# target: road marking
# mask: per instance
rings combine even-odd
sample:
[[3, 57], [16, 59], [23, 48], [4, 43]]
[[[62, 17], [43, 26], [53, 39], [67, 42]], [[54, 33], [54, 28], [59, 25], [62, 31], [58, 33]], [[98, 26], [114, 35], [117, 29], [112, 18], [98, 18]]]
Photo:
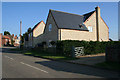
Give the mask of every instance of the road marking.
[[48, 73], [47, 71], [43, 70], [38, 68], [25, 63], [24, 62], [20, 62], [20, 63], [33, 68], [39, 70], [43, 72]]
[[6, 56], [4, 57], [8, 58], [10, 58], [8, 59], [15, 60], [13, 58]]

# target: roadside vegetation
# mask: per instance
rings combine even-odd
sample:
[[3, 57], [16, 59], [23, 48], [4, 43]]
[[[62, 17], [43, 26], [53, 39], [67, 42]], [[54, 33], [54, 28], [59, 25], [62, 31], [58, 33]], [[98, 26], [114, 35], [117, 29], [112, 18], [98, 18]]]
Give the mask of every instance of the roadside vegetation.
[[101, 53], [105, 53], [106, 47], [117, 44], [120, 44], [120, 41], [111, 41], [107, 42], [103, 41], [102, 42], [96, 41], [86, 41], [70, 40], [66, 40], [62, 41], [58, 41], [56, 42], [52, 41], [51, 44], [53, 47], [49, 47], [49, 49], [46, 45], [46, 42], [45, 41], [40, 44], [35, 48], [34, 49], [30, 49], [30, 50], [24, 53], [24, 54], [29, 55], [27, 54], [35, 56], [40, 56], [46, 58], [61, 59], [76, 59], [78, 58], [74, 58], [70, 57], [72, 56], [71, 54], [73, 45], [75, 47], [84, 47], [84, 55], [92, 55]]
[[31, 50], [26, 51], [22, 54], [33, 56], [40, 57], [53, 59], [62, 60], [74, 60], [79, 58], [74, 58], [62, 55], [52, 53], [42, 50], [38, 50], [40, 51], [36, 50], [33, 49]]

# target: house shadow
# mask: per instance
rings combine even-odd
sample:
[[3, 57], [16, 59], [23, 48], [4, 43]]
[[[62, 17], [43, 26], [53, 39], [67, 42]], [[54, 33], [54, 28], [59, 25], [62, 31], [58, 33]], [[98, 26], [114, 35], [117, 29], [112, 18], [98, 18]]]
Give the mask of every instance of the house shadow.
[[34, 63], [39, 64], [45, 66], [54, 70], [62, 72], [66, 72], [80, 74], [90, 76], [95, 76], [105, 78], [114, 78], [119, 77], [118, 73], [116, 72], [106, 70], [102, 69], [94, 68], [89, 66], [74, 64], [64, 62], [54, 61], [38, 61]]

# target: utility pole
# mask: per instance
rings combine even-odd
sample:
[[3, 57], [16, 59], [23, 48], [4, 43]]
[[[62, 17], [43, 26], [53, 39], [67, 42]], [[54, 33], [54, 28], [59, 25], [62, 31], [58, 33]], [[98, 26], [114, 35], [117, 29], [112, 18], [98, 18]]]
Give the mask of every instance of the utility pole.
[[21, 49], [21, 45], [22, 41], [21, 42], [22, 39], [21, 38], [22, 26], [22, 21], [20, 21], [20, 47]]

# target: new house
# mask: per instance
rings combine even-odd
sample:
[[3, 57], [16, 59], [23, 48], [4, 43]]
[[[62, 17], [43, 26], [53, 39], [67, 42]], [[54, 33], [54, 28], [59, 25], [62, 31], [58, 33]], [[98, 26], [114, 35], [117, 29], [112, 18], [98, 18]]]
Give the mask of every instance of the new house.
[[102, 18], [100, 12], [100, 7], [96, 7], [94, 11], [81, 15], [74, 14], [70, 13], [64, 12], [53, 10], [49, 10], [49, 12], [46, 23], [44, 32], [43, 36], [44, 34], [44, 41], [46, 41], [49, 46], [49, 44], [51, 41], [64, 40], [77, 40], [94, 41], [109, 41], [109, 29], [108, 27]]
[[46, 21], [46, 25], [43, 21], [39, 23], [34, 27], [29, 35], [28, 39], [29, 43], [29, 46], [33, 46], [33, 47], [39, 43], [44, 42], [48, 43], [47, 44], [47, 46], [51, 46], [50, 42], [52, 41], [65, 40], [78, 40], [82, 41], [80, 40], [91, 41], [109, 41], [109, 29], [108, 27], [101, 16], [100, 11], [100, 7], [96, 7], [95, 10], [85, 14], [81, 15], [69, 13], [60, 11], [52, 10], [50, 8], [49, 13]]

